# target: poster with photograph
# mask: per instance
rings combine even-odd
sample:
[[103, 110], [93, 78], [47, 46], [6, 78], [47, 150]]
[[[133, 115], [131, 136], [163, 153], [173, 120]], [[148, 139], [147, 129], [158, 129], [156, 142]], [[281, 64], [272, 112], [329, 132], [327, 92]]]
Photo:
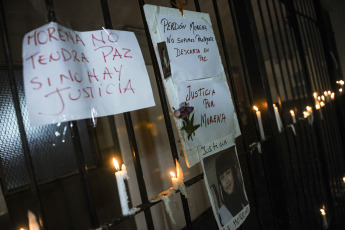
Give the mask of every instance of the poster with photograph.
[[202, 159], [202, 164], [205, 176], [204, 179], [211, 203], [215, 218], [220, 229], [225, 230], [236, 230], [245, 220], [250, 212], [250, 208], [243, 181], [242, 173], [241, 170], [237, 155], [236, 147], [234, 146]]
[[153, 45], [155, 50], [168, 99], [181, 142], [187, 165], [191, 167], [200, 162], [200, 154], [204, 157], [211, 155], [235, 145], [235, 138], [240, 135], [240, 131], [229, 88], [216, 41], [209, 15], [205, 13], [185, 11], [182, 17], [180, 10], [176, 9], [145, 4], [144, 9], [145, 15]]

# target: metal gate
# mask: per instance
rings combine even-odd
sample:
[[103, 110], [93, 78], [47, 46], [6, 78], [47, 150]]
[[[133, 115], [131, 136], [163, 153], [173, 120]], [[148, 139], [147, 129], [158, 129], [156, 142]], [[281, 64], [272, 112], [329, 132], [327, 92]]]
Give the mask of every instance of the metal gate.
[[[341, 229], [344, 224], [344, 152], [341, 131], [344, 127], [343, 95], [339, 93], [336, 81], [341, 79], [341, 70], [337, 66], [337, 55], [328, 17], [318, 0], [223, 0], [195, 1], [186, 5], [186, 9], [210, 13], [221, 52], [242, 134], [236, 143], [252, 212], [240, 229], [324, 229], [326, 225], [319, 209], [326, 209], [328, 229]], [[123, 115], [141, 200], [138, 211], [132, 216], [116, 216], [100, 220], [90, 183], [89, 171], [104, 166], [104, 155], [100, 154], [101, 145], [95, 129], [89, 127], [89, 121], [78, 121], [35, 128], [29, 126], [23, 87], [21, 66], [13, 65], [11, 49], [22, 44], [13, 44], [9, 34], [6, 4], [11, 3], [1, 0], [1, 28], [6, 64], [1, 71], [0, 158], [1, 183], [7, 202], [12, 202], [13, 195], [30, 189], [33, 199], [33, 207], [39, 218], [44, 229], [53, 228], [52, 217], [47, 218], [47, 205], [42, 200], [42, 184], [55, 183], [75, 175], [80, 176], [82, 194], [88, 215], [88, 228], [115, 229], [143, 212], [147, 229], [155, 229], [151, 209], [160, 202], [149, 202], [147, 188], [152, 185], [145, 182], [135, 128], [129, 111]], [[112, 9], [121, 8], [125, 3], [113, 3], [109, 8], [107, 0], [94, 3], [100, 9], [103, 23], [107, 29], [118, 28], [132, 31], [146, 38], [144, 46], [148, 46], [150, 60], [145, 60], [152, 64], [163, 117], [173, 163], [179, 159], [178, 142], [175, 138], [161, 77], [143, 11], [144, 0], [135, 1], [138, 11], [122, 8], [132, 12], [144, 29], [122, 27], [112, 20]], [[186, 229], [202, 229], [217, 228], [211, 212], [206, 212], [192, 221], [189, 202], [181, 194], [181, 200]], [[110, 116], [103, 120], [110, 126], [110, 136], [114, 142], [111, 151], [121, 153], [114, 117]], [[47, 0], [39, 5], [45, 8], [46, 20], [55, 22], [60, 11], [55, 11], [53, 1]], [[259, 126], [252, 109], [252, 105], [260, 105], [266, 139], [260, 140]], [[335, 91], [336, 98], [323, 101], [326, 105], [318, 109], [315, 105], [314, 92], [329, 98], [328, 91]], [[186, 187], [191, 187], [204, 178], [202, 173], [185, 181]], [[278, 130], [273, 103], [277, 106], [282, 118], [283, 130]], [[313, 115], [306, 119], [302, 117], [307, 105], [313, 108]], [[170, 2], [150, 1], [149, 4], [166, 5]], [[297, 122], [293, 125], [290, 109], [296, 114]]]

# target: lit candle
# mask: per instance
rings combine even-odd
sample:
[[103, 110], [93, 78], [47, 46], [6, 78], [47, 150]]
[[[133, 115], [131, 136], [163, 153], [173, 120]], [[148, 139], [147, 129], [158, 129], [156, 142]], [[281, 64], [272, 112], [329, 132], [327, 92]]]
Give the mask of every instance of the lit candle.
[[281, 119], [279, 113], [277, 106], [274, 104], [273, 105], [274, 111], [277, 124], [278, 130], [280, 132], [282, 131], [283, 127]]
[[290, 110], [290, 115], [291, 113], [292, 120], [294, 124], [296, 123], [296, 119], [295, 114], [293, 110]]
[[328, 225], [326, 217], [326, 213], [324, 209], [320, 209], [321, 214], [323, 219], [323, 225], [324, 229], [327, 229], [328, 227]]
[[305, 111], [303, 111], [304, 117], [305, 118], [306, 118], [310, 115], [309, 112]]
[[38, 222], [37, 221], [35, 214], [33, 213], [29, 210], [28, 213], [29, 226], [29, 230], [40, 230], [40, 226]]
[[128, 198], [124, 181], [126, 178], [126, 180], [129, 179], [127, 173], [126, 167], [123, 163], [121, 169], [121, 171], [118, 162], [113, 157], [113, 163], [115, 167], [116, 170], [115, 175], [117, 183], [120, 200], [122, 210], [122, 214], [125, 215], [126, 215], [130, 214], [128, 204]]
[[325, 105], [325, 104], [322, 100], [320, 103], [321, 108], [322, 107], [326, 106]]
[[340, 93], [343, 91], [341, 87], [339, 90]]
[[332, 92], [331, 95], [331, 99], [333, 100], [335, 96], [334, 92]]
[[318, 95], [317, 92], [315, 92], [313, 93], [314, 99], [317, 99]]
[[322, 101], [325, 101], [325, 97], [322, 95], [321, 97]]
[[174, 172], [170, 172], [170, 173], [172, 177], [171, 180], [172, 178], [172, 182], [174, 190], [178, 190], [179, 188], [178, 189], [179, 185], [179, 181]]
[[343, 181], [345, 184], [345, 177], [343, 177]]
[[257, 120], [258, 120], [259, 128], [260, 132], [261, 140], [265, 140], [265, 136], [263, 126], [262, 124], [261, 113], [258, 108], [259, 107], [254, 106], [253, 107], [256, 112]]

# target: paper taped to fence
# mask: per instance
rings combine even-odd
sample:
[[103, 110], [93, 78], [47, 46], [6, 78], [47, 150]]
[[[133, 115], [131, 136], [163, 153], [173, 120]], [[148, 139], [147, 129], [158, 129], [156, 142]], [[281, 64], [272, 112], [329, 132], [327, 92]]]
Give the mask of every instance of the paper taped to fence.
[[220, 230], [235, 230], [245, 221], [250, 212], [250, 207], [247, 195], [245, 190], [242, 173], [238, 159], [236, 147], [233, 146], [210, 156], [206, 157], [201, 156], [202, 160], [202, 166], [204, 174], [204, 180], [208, 193], [213, 212], [217, 223]]
[[144, 10], [150, 33], [164, 80], [163, 81], [169, 101], [171, 110], [174, 114], [176, 126], [178, 130], [187, 164], [190, 167], [201, 161], [199, 154], [206, 156], [214, 154], [235, 144], [235, 138], [240, 135], [238, 124], [224, 70], [221, 61], [209, 14], [183, 10], [183, 17], [178, 9], [148, 5], [144, 5]]
[[116, 114], [153, 106], [155, 105], [149, 78], [139, 45], [133, 32], [110, 30], [106, 29], [86, 32], [79, 32], [64, 27], [56, 23], [51, 22], [26, 34], [23, 41], [24, 86], [31, 125], [41, 125]]

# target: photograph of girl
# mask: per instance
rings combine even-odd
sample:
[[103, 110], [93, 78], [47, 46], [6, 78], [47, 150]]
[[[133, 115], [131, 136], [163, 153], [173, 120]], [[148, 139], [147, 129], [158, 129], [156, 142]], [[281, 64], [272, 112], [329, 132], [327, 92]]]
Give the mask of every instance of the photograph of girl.
[[213, 206], [216, 211], [218, 219], [221, 225], [224, 226], [234, 217], [248, 205], [248, 200], [245, 191], [241, 172], [237, 156], [235, 147], [232, 147], [219, 153], [204, 159], [205, 169], [210, 192], [213, 199], [210, 199], [214, 202]]

